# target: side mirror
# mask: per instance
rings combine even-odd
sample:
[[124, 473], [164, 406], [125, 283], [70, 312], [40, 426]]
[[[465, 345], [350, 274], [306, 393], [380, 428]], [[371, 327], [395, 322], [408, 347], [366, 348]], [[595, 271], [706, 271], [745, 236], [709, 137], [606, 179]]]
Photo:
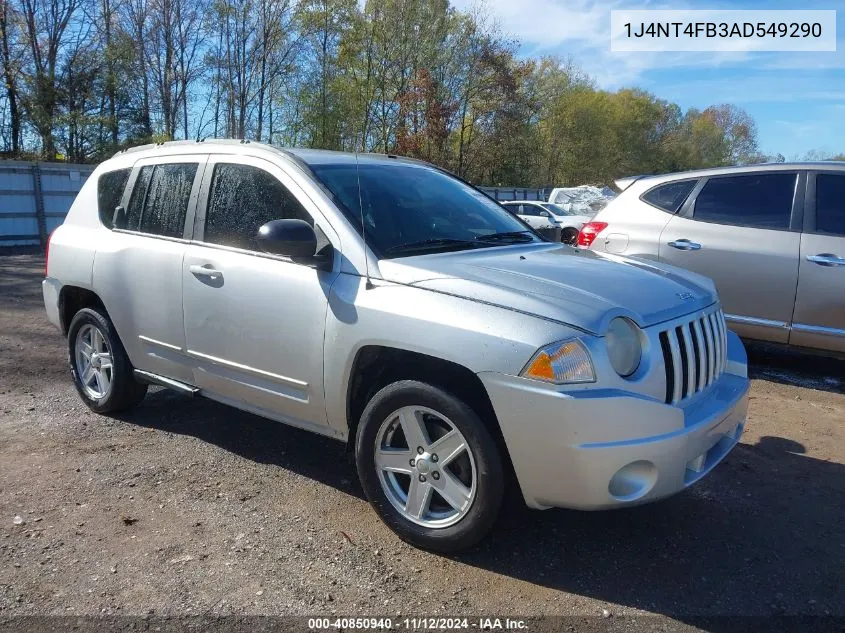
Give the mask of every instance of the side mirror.
[[316, 253], [317, 243], [316, 233], [311, 225], [300, 219], [281, 219], [268, 222], [259, 228], [257, 238], [258, 245], [264, 252], [293, 258], [314, 257]]
[[541, 211], [540, 214], [542, 217], [546, 217], [546, 218], [550, 217], [550, 213], [547, 211]]

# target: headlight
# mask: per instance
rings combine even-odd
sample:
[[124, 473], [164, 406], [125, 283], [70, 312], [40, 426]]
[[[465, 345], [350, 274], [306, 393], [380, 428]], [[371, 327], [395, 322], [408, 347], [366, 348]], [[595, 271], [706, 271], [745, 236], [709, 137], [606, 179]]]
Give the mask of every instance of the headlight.
[[588, 351], [580, 341], [575, 339], [559, 343], [555, 343], [540, 349], [522, 371], [520, 376], [557, 384], [595, 382], [595, 373]]
[[616, 372], [623, 377], [629, 377], [636, 371], [640, 364], [642, 356], [642, 345], [639, 328], [628, 319], [617, 317], [612, 320], [605, 338], [610, 362]]

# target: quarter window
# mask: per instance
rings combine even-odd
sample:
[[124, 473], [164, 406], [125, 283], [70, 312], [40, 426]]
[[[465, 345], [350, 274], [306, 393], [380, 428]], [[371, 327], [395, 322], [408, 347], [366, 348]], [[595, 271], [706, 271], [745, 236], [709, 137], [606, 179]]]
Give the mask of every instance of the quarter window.
[[693, 214], [694, 219], [721, 224], [771, 229], [788, 229], [789, 225], [797, 177], [796, 173], [759, 173], [737, 176], [710, 178], [696, 198]]
[[194, 163], [176, 163], [145, 166], [141, 168], [130, 199], [125, 228], [146, 233], [171, 237], [182, 237], [192, 187], [198, 164]]
[[833, 174], [816, 174], [816, 205], [815, 232], [839, 235], [845, 235], [845, 175]]
[[120, 203], [131, 169], [127, 168], [104, 173], [99, 176], [98, 183], [98, 206], [99, 216], [102, 224], [108, 228], [112, 227], [115, 209]]
[[652, 205], [671, 213], [676, 213], [687, 198], [697, 182], [696, 180], [687, 180], [667, 183], [656, 187], [643, 194], [642, 199]]
[[209, 198], [204, 237], [206, 242], [250, 250], [258, 250], [256, 239], [258, 229], [267, 222], [278, 219], [303, 219], [313, 226], [313, 220], [300, 203], [280, 181], [264, 170], [250, 165], [218, 163], [214, 169]]

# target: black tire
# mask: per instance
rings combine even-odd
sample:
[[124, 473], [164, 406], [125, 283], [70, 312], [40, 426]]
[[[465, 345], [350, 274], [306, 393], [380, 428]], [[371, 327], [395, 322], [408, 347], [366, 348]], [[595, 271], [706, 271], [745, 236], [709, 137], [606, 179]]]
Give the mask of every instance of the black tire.
[[578, 229], [571, 227], [567, 227], [562, 230], [561, 241], [565, 244], [572, 245], [576, 244], [579, 233]]
[[[133, 374], [133, 367], [110, 319], [95, 308], [83, 308], [73, 317], [68, 332], [69, 365], [74, 384], [81, 398], [89, 408], [98, 413], [113, 413], [129, 409], [140, 403], [146, 394], [149, 385], [137, 381]], [[84, 388], [75, 356], [75, 347], [80, 331], [86, 325], [95, 326], [103, 335], [111, 352], [112, 366], [112, 382], [104, 397], [94, 398]]]
[[[439, 388], [422, 382], [407, 380], [388, 385], [375, 394], [366, 406], [357, 429], [355, 451], [357, 470], [365, 494], [372, 506], [385, 523], [403, 540], [417, 547], [441, 553], [455, 553], [472, 547], [488, 534], [496, 521], [504, 495], [504, 480], [502, 460], [497, 447], [487, 428], [472, 408], [455, 396]], [[466, 514], [456, 523], [447, 527], [428, 527], [417, 524], [403, 516], [389, 501], [382, 487], [375, 463], [375, 450], [376, 438], [383, 422], [394, 412], [406, 406], [423, 406], [445, 416], [463, 435], [475, 461], [476, 471], [476, 493]]]

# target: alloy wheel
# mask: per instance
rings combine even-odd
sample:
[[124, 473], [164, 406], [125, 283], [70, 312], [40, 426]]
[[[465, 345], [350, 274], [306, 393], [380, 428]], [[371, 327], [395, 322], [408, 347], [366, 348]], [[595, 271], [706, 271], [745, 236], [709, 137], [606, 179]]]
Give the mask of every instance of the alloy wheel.
[[85, 393], [94, 400], [100, 400], [109, 394], [113, 380], [113, 364], [111, 351], [108, 343], [102, 331], [92, 324], [84, 324], [77, 333], [75, 344], [75, 358], [76, 370]]
[[383, 421], [376, 436], [375, 463], [382, 489], [391, 505], [406, 519], [424, 527], [442, 528], [454, 525], [469, 512], [476, 494], [477, 480], [476, 464], [469, 444], [453, 422], [443, 415], [429, 408], [414, 406], [406, 406], [394, 412]]

